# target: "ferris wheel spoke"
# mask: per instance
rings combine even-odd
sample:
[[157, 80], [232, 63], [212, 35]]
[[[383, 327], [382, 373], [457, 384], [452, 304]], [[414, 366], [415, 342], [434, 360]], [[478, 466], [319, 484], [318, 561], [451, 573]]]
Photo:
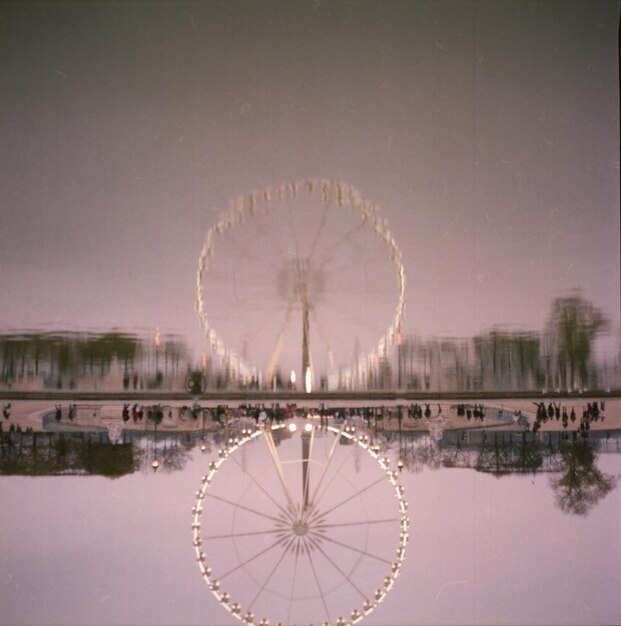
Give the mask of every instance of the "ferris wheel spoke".
[[286, 540], [280, 537], [278, 540], [241, 562], [236, 566], [230, 570], [223, 574], [219, 576], [219, 579], [222, 580], [250, 563], [254, 561], [258, 558], [275, 549], [275, 548], [284, 544]]
[[314, 238], [310, 246], [308, 256], [309, 260], [313, 258], [317, 244], [324, 229], [327, 218], [327, 213], [331, 207], [331, 203], [327, 203], [324, 207], [322, 212], [321, 219], [320, 223]]
[[330, 620], [330, 614], [325, 598], [325, 593], [322, 588], [320, 582], [312, 556], [310, 549], [307, 553], [308, 559], [315, 581], [317, 588], [319, 592], [326, 615], [328, 623]]
[[363, 556], [368, 557], [377, 561], [390, 565], [392, 564], [391, 560], [385, 558], [381, 556], [376, 555], [366, 550], [364, 550], [329, 537], [328, 535], [322, 536], [322, 541], [326, 541], [339, 546]]
[[383, 482], [386, 478], [381, 477], [369, 484], [365, 487], [357, 491], [353, 494], [339, 503], [326, 510], [321, 513], [321, 516], [324, 517], [330, 513], [344, 505], [379, 484]]
[[348, 255], [340, 254], [336, 255], [333, 253], [326, 253], [323, 258], [320, 267], [325, 273], [328, 269], [332, 277], [345, 275], [350, 269], [358, 270], [360, 266], [360, 255], [351, 253]]
[[[293, 225], [293, 221], [292, 217], [293, 213], [291, 201], [291, 198], [288, 198], [287, 205], [288, 209], [287, 214], [287, 225], [291, 234], [291, 237], [293, 241], [293, 246], [295, 250], [295, 258], [300, 258], [300, 248], [298, 238], [298, 234], [296, 230]], [[289, 250], [292, 249], [290, 245]]]
[[280, 265], [273, 259], [266, 258], [265, 251], [261, 250], [255, 252], [249, 249], [248, 245], [241, 242], [230, 247], [240, 249], [233, 263], [227, 263], [217, 260], [212, 263], [209, 268], [208, 274], [213, 277], [213, 281], [214, 286], [222, 281], [226, 281], [226, 285], [230, 286], [232, 277], [241, 276], [248, 280], [248, 290], [254, 287], [257, 292], [261, 287], [259, 279], [264, 277], [266, 273], [277, 271]]
[[[332, 474], [331, 478], [325, 486], [322, 492], [318, 495], [314, 505], [319, 505], [323, 498], [328, 492], [334, 483], [340, 476], [342, 470], [346, 463], [350, 462], [352, 456], [344, 456], [338, 466]], [[320, 515], [317, 511], [316, 514], [318, 516]], [[344, 429], [344, 423], [343, 426]]]
[[208, 535], [202, 536], [204, 540], [231, 539], [252, 536], [261, 536], [282, 533], [282, 528], [275, 528], [262, 531], [253, 531], [238, 533], [232, 533], [217, 535]]
[[351, 577], [345, 572], [342, 569], [334, 559], [323, 549], [319, 541], [312, 540], [312, 542], [315, 547], [322, 555], [341, 575], [346, 582], [354, 589], [359, 593], [361, 597], [365, 600], [367, 599], [367, 595], [354, 583]]
[[271, 249], [275, 249], [280, 257], [285, 257], [285, 252], [282, 247], [280, 240], [274, 236], [274, 229], [266, 228], [262, 221], [259, 219], [252, 223], [258, 224], [257, 229], [261, 234], [267, 235], [267, 237], [271, 243]]
[[[249, 474], [249, 476], [254, 485], [273, 503], [276, 508], [282, 512], [285, 516], [289, 517], [289, 512], [280, 504], [276, 501], [270, 492], [262, 486], [253, 474]], [[238, 467], [242, 468], [242, 463], [236, 459], [238, 458], [233, 457], [235, 462], [238, 466]]]
[[248, 606], [248, 610], [251, 610], [254, 604], [263, 592], [276, 571], [284, 559], [287, 554], [287, 549], [283, 549], [281, 554], [279, 558], [268, 575], [265, 579], [259, 590], [253, 599]]
[[[353, 262], [350, 267], [345, 267], [338, 271], [331, 270], [331, 279], [326, 288], [327, 293], [338, 292], [344, 289], [362, 296], [381, 294], [391, 295], [393, 298], [397, 295], [398, 291], [393, 283], [394, 275], [383, 272], [379, 272], [373, 264], [369, 267], [364, 264]], [[352, 275], [356, 277], [356, 282], [354, 283], [351, 278]]]
[[309, 502], [309, 488], [311, 469], [312, 464], [308, 461], [312, 459], [313, 453], [313, 448], [315, 437], [315, 429], [312, 429], [310, 435], [310, 440], [308, 443], [308, 455], [304, 462], [305, 471], [303, 473], [304, 478], [303, 483], [302, 506], [307, 509]]
[[323, 529], [334, 528], [357, 526], [363, 526], [375, 524], [379, 524], [399, 522], [399, 518], [393, 517], [395, 518], [390, 518], [375, 520], [369, 520], [361, 522], [351, 522], [335, 523], [329, 524], [318, 522], [315, 527], [319, 530]]
[[340, 229], [334, 229], [330, 236], [320, 245], [321, 249], [327, 251], [325, 255], [329, 255], [325, 262], [332, 262], [340, 260], [350, 266], [355, 265], [361, 261], [362, 252], [368, 248], [368, 241], [366, 246], [361, 245], [355, 238], [351, 236], [354, 232], [358, 232], [362, 234], [363, 228], [359, 226], [356, 230], [343, 233]]
[[[333, 320], [339, 319], [346, 320], [349, 326], [354, 326], [357, 328], [362, 328], [370, 330], [376, 330], [376, 326], [363, 318], [357, 313], [355, 308], [351, 307], [348, 311], [344, 307], [340, 307], [338, 311], [331, 313]], [[342, 296], [342, 293], [338, 294]]]
[[328, 362], [332, 371], [336, 371], [336, 365], [334, 359], [334, 354], [330, 346], [326, 336], [325, 332], [322, 327], [317, 318], [316, 310], [313, 308], [311, 312], [311, 316], [316, 327], [317, 328], [320, 339], [324, 345], [326, 352]]
[[293, 302], [289, 301], [284, 321], [280, 331], [273, 351], [270, 357], [266, 371], [268, 383], [272, 380], [278, 359], [281, 351], [285, 336], [288, 330], [292, 316], [293, 308]]
[[211, 493], [208, 491], [204, 494], [213, 499], [223, 502], [232, 506], [232, 507], [247, 511], [261, 517], [268, 519], [277, 523], [282, 523], [281, 519], [275, 516], [269, 515], [257, 510], [232, 501], [226, 498]]
[[284, 493], [290, 507], [290, 512], [289, 516], [293, 514], [296, 509], [295, 502], [291, 494], [291, 492], [288, 486], [286, 478], [272, 435], [271, 430], [265, 429], [264, 434], [266, 443]]
[[[355, 234], [362, 233], [366, 230], [363, 224], [359, 224], [344, 233], [338, 229], [334, 229], [329, 239], [326, 240], [322, 247], [323, 249], [341, 251], [344, 249], [344, 241], [351, 241], [359, 254], [359, 248], [363, 247], [359, 243], [355, 241]], [[351, 260], [355, 260], [356, 256], [352, 252]]]
[[287, 615], [287, 623], [291, 623], [291, 613], [293, 606], [293, 602], [295, 586], [297, 579], [299, 559], [299, 552], [295, 552], [293, 571], [291, 578], [291, 585], [289, 595], [289, 599]]
[[[314, 489], [310, 500], [315, 507], [316, 503], [316, 497], [318, 493], [332, 460], [341, 435], [345, 426], [344, 422], [339, 429], [335, 437], [331, 447], [328, 453], [327, 459], [323, 465], [317, 484]], [[307, 519], [308, 514], [306, 514], [304, 519]], [[308, 510], [310, 513], [311, 509]]]
[[[381, 272], [377, 270], [377, 261], [371, 262], [362, 262], [359, 258], [353, 257], [329, 268], [332, 283], [340, 289], [341, 285], [351, 284], [351, 278], [352, 272], [358, 277], [364, 278], [364, 291], [374, 291], [378, 289], [382, 289], [382, 291], [388, 291], [387, 286], [392, 290], [396, 290], [392, 284], [387, 280], [393, 273]], [[356, 284], [356, 290], [360, 290], [360, 285]]]

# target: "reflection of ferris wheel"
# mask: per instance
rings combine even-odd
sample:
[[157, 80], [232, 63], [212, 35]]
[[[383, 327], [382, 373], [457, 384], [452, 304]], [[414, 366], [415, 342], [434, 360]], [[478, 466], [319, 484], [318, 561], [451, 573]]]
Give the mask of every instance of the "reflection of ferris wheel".
[[277, 369], [298, 369], [300, 362], [303, 382], [308, 391], [316, 374], [329, 376], [339, 374], [346, 384], [361, 380], [399, 335], [405, 304], [405, 273], [399, 248], [375, 206], [363, 200], [358, 192], [347, 184], [326, 181], [308, 180], [264, 189], [235, 199], [231, 207], [206, 234], [197, 272], [196, 307], [203, 330], [212, 350], [245, 379], [260, 371], [270, 383]]
[[[309, 422], [292, 424], [244, 430], [219, 451], [219, 460], [210, 462], [208, 474], [203, 477], [193, 512], [193, 541], [201, 574], [218, 602], [240, 620], [248, 624], [316, 624], [343, 626], [356, 623], [375, 609], [391, 588], [400, 570], [408, 537], [407, 504], [396, 474], [388, 465], [388, 459], [380, 457], [366, 435], [359, 436], [353, 427], [315, 427]], [[239, 459], [246, 446], [252, 448], [252, 454]]]

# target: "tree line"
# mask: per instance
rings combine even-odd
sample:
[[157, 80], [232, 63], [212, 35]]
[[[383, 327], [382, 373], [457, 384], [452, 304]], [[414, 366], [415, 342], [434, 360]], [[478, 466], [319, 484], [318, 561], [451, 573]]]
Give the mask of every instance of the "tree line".
[[[542, 332], [511, 330], [498, 327], [470, 338], [442, 338], [420, 339], [413, 334], [405, 335], [360, 376], [354, 381], [338, 381], [337, 388], [418, 390], [423, 391], [485, 391], [574, 390], [619, 387], [619, 364], [618, 351], [613, 363], [596, 363], [593, 352], [596, 338], [610, 329], [610, 322], [598, 308], [576, 292], [568, 296], [555, 298]], [[103, 380], [116, 378], [110, 384], [127, 389], [162, 388], [182, 390], [189, 372], [204, 375], [206, 389], [256, 388], [259, 383], [239, 379], [227, 364], [205, 356], [201, 365], [193, 363], [192, 350], [176, 335], [153, 338], [115, 331], [105, 333], [37, 332], [0, 334], [0, 383], [7, 387], [81, 388], [98, 387]]]
[[[574, 390], [604, 388], [611, 381], [618, 386], [619, 370], [618, 357], [613, 364], [596, 363], [593, 352], [596, 337], [610, 329], [610, 323], [601, 311], [576, 292], [570, 296], [554, 298], [549, 316], [542, 332], [511, 330], [496, 328], [468, 339], [434, 339], [423, 341], [409, 335], [397, 347], [396, 374], [388, 360], [384, 366], [392, 371], [384, 379], [389, 381], [398, 380], [398, 387], [424, 391], [559, 390]], [[605, 381], [604, 372], [606, 368], [613, 370]]]

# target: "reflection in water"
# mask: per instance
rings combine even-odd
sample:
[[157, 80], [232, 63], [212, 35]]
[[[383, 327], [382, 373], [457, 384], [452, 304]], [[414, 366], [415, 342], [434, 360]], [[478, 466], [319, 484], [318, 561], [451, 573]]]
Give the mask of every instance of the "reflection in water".
[[[621, 453], [621, 440], [619, 431], [592, 431], [588, 438], [577, 437], [575, 433], [557, 432], [505, 431], [478, 429], [445, 431], [438, 441], [431, 433], [385, 431], [368, 426], [364, 420], [348, 420], [341, 423], [355, 423], [357, 428], [368, 432], [374, 449], [393, 460], [402, 471], [416, 473], [425, 469], [454, 468], [468, 468], [500, 477], [515, 473], [548, 474], [557, 505], [567, 514], [587, 515], [616, 486], [617, 477], [602, 472], [597, 468], [598, 451]], [[92, 431], [66, 430], [45, 433], [4, 429], [0, 422], [0, 473], [7, 475], [27, 475], [96, 474], [113, 477], [138, 471], [151, 472], [153, 459], [158, 459], [161, 472], [182, 471], [197, 449], [205, 453], [226, 447], [227, 443], [244, 437], [247, 429], [256, 424], [254, 419], [235, 419], [222, 425], [215, 421], [216, 431], [201, 430], [182, 432], [155, 428], [155, 422], [163, 412], [148, 410], [153, 415], [145, 420], [145, 430], [123, 430], [119, 444], [113, 444], [107, 430]], [[277, 446], [286, 431], [278, 429], [273, 436]], [[53, 420], [49, 427], [57, 427]]]
[[562, 432], [548, 432], [543, 435], [531, 432], [491, 431], [453, 431], [446, 433], [438, 446], [423, 438], [401, 438], [399, 445], [404, 468], [417, 473], [423, 469], [454, 468], [469, 468], [499, 477], [515, 473], [546, 473], [551, 475], [550, 482], [558, 506], [564, 513], [587, 515], [616, 485], [618, 477], [602, 473], [597, 467], [597, 448], [607, 451], [621, 452], [619, 433], [612, 440], [609, 433], [594, 434], [588, 439], [578, 438]]
[[[252, 417], [208, 421], [204, 432], [200, 414], [187, 431], [172, 428], [165, 406], [156, 432], [154, 418], [160, 412], [145, 406], [142, 422], [131, 417], [116, 446], [103, 426], [96, 432], [84, 407], [84, 430], [64, 414], [57, 424], [53, 405], [48, 428], [62, 429], [43, 433], [8, 431], [4, 420], [0, 447], [3, 569], [11, 576], [0, 589], [0, 603], [11, 612], [2, 623], [43, 625], [51, 623], [180, 624], [237, 622], [211, 594], [200, 579], [192, 541], [190, 510], [212, 464], [223, 463], [208, 488], [228, 503], [204, 495], [199, 528], [211, 573], [204, 582], [220, 581], [217, 592], [242, 607], [241, 590], [230, 571], [266, 547], [260, 535], [221, 539], [212, 536], [245, 532], [242, 526], [250, 520], [252, 533], [271, 530], [251, 520], [258, 515], [240, 507], [255, 508], [269, 498], [254, 484], [269, 479], [275, 497], [286, 501], [267, 444], [258, 437], [231, 452], [258, 425]], [[617, 431], [592, 431], [586, 439], [561, 432], [503, 431], [496, 428], [445, 431], [437, 443], [426, 429], [416, 432], [383, 430], [382, 420], [355, 419], [348, 414], [329, 423], [337, 428], [354, 426], [369, 437], [369, 447], [394, 468], [403, 465], [398, 478], [409, 498], [412, 535], [398, 581], [367, 621], [374, 624], [467, 623], [503, 623], [509, 607], [515, 623], [613, 623], [617, 611], [619, 494], [613, 476], [618, 473], [621, 438]], [[371, 455], [339, 436], [332, 467], [345, 463], [341, 478], [331, 483], [342, 500], [369, 484]], [[282, 428], [274, 432], [274, 448], [283, 466], [294, 473], [291, 490], [297, 489], [297, 504], [305, 502], [303, 448], [299, 437]], [[311, 543], [313, 532], [277, 517], [283, 540]], [[318, 429], [309, 460], [311, 488], [322, 465], [315, 455], [327, 441]], [[258, 557], [237, 571], [248, 570], [258, 580], [275, 566]], [[381, 510], [373, 498], [358, 508], [365, 521]], [[368, 554], [384, 541], [369, 530]], [[354, 606], [361, 614], [365, 607], [362, 595], [342, 618], [349, 621]], [[587, 588], [593, 603], [585, 607], [581, 597]], [[246, 608], [255, 614], [254, 625], [269, 614]], [[157, 474], [151, 470], [155, 452], [161, 464]], [[47, 603], [30, 603], [32, 596], [48, 598]], [[348, 544], [346, 532], [332, 539]], [[553, 540], [540, 529], [554, 528]], [[216, 569], [217, 562], [231, 564], [228, 569]], [[383, 590], [383, 579], [372, 591]], [[178, 598], [173, 608], [167, 598]]]
[[0, 449], [0, 473], [7, 475], [30, 475], [34, 476], [55, 475], [99, 475], [111, 477], [117, 477], [135, 472], [139, 467], [137, 451], [132, 443], [112, 444], [105, 433], [60, 433], [15, 432], [2, 434]]
[[616, 485], [617, 478], [612, 475], [602, 473], [595, 465], [596, 453], [584, 440], [573, 440], [570, 444], [560, 447], [560, 455], [564, 466], [561, 472], [561, 476], [551, 478], [551, 484], [556, 494], [556, 502], [563, 512], [586, 516]]
[[[384, 353], [353, 378], [320, 376], [323, 389], [385, 389], [476, 392], [491, 391], [610, 389], [621, 386], [621, 373], [616, 356], [618, 348], [608, 336], [607, 356], [595, 352], [596, 340], [604, 335], [610, 324], [598, 308], [577, 293], [569, 296], [554, 299], [546, 324], [540, 332], [496, 328], [473, 337], [423, 339], [402, 330], [397, 345], [388, 345]], [[155, 333], [108, 332], [103, 333], [53, 332], [17, 332], [0, 334], [0, 389], [31, 390], [50, 388], [63, 389], [135, 390], [152, 389], [188, 391], [200, 381], [205, 389], [266, 389], [267, 381], [256, 376], [243, 377], [232, 361], [221, 362], [215, 355], [204, 353], [197, 357], [181, 336], [162, 333], [157, 329]], [[288, 376], [283, 376], [276, 363], [273, 385], [276, 389], [285, 389]]]
[[373, 611], [391, 589], [403, 563], [408, 535], [407, 505], [395, 471], [390, 469], [389, 460], [377, 453], [368, 436], [343, 423], [340, 428], [296, 421], [262, 428], [252, 425], [243, 428], [239, 436], [230, 436], [203, 478], [193, 512], [193, 542], [201, 574], [220, 605], [246, 623], [309, 623], [354, 624]]

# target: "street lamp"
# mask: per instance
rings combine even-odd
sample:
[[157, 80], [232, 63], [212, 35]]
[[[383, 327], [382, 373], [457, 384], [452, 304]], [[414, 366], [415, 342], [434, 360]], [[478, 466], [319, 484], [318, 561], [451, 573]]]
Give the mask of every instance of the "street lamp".
[[205, 409], [201, 409], [202, 419], [202, 427], [201, 444], [200, 449], [202, 453], [206, 453], [205, 434], [205, 424], [206, 416]]
[[156, 327], [154, 338], [155, 350], [155, 378], [156, 384], [159, 388], [159, 351], [161, 339], [160, 338], [160, 331], [159, 327]]
[[158, 369], [158, 365], [159, 349], [161, 341], [160, 336], [160, 330], [157, 326], [155, 332], [154, 336], [155, 354], [155, 362], [156, 370]]
[[398, 423], [399, 431], [398, 429], [399, 449], [399, 457], [397, 461], [397, 467], [400, 473], [402, 471], [404, 464], [403, 458], [402, 435], [403, 406], [399, 404], [397, 408], [398, 412]]
[[402, 339], [401, 332], [399, 329], [396, 336], [397, 348], [397, 356], [398, 364], [397, 371], [398, 373], [397, 388], [401, 390], [402, 384]]
[[159, 467], [159, 461], [157, 458], [157, 429], [158, 419], [156, 414], [153, 418], [155, 426], [154, 431], [154, 438], [153, 445], [154, 455], [154, 459], [151, 465], [154, 472], [156, 472]]
[[311, 393], [312, 389], [312, 375], [311, 368], [307, 366], [305, 373], [305, 389], [306, 393]]

